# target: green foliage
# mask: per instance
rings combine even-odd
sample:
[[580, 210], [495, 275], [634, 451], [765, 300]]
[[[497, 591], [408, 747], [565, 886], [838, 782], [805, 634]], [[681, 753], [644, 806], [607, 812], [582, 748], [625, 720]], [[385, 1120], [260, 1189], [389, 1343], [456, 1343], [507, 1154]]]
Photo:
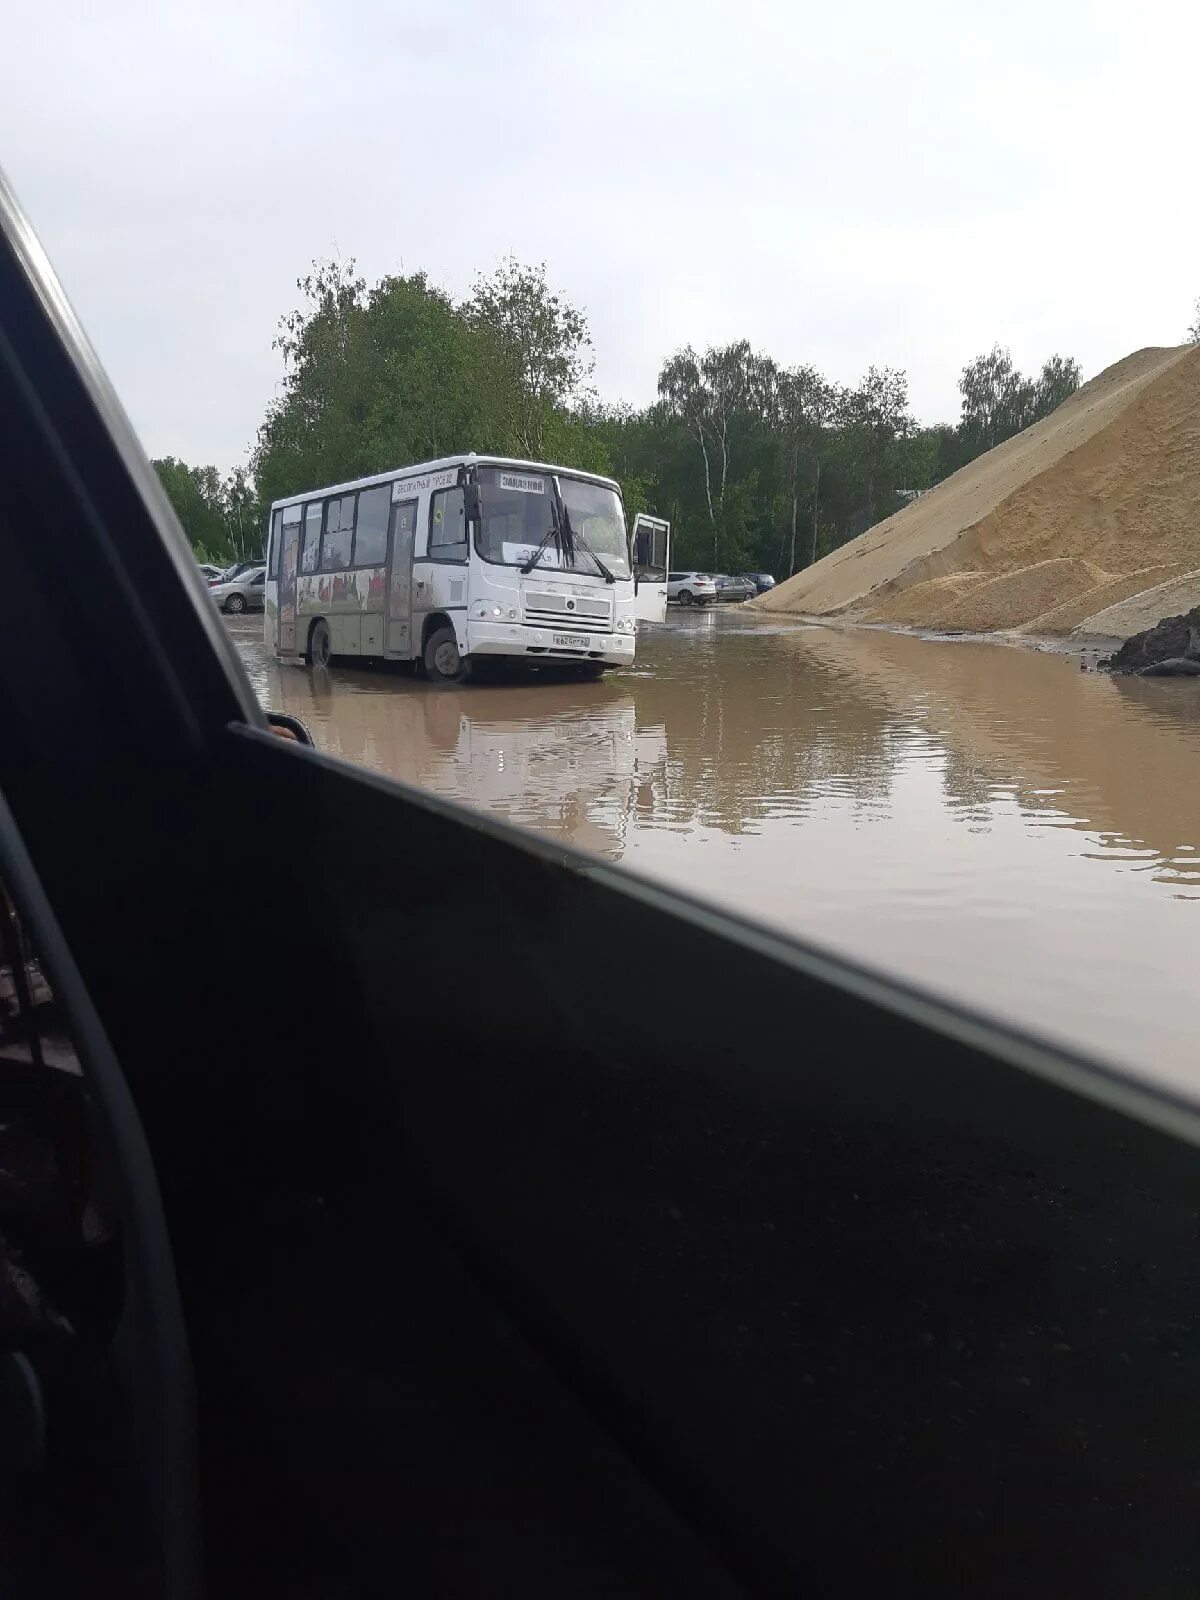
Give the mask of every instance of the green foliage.
[[583, 413], [570, 405], [591, 368], [585, 318], [547, 287], [544, 271], [504, 262], [491, 279], [478, 279], [470, 302], [458, 306], [422, 274], [385, 277], [370, 291], [351, 261], [318, 263], [298, 285], [304, 303], [281, 321], [276, 344], [286, 361], [283, 390], [260, 429], [253, 465], [264, 500], [466, 450], [530, 456], [601, 471], [609, 469], [603, 442], [588, 430]]
[[1014, 367], [1010, 352], [996, 344], [991, 351], [976, 358], [963, 369], [959, 384], [962, 401], [961, 432], [965, 461], [1019, 433], [1047, 415], [1078, 389], [1081, 375], [1077, 361], [1054, 354], [1044, 364], [1038, 379], [1025, 377]]
[[214, 466], [190, 467], [173, 456], [151, 462], [198, 560], [208, 560], [218, 563], [247, 558], [261, 549], [265, 538], [265, 513], [256, 488], [244, 468], [237, 468], [223, 481]]
[[784, 369], [743, 339], [699, 352], [687, 346], [663, 362], [656, 401], [643, 410], [601, 403], [589, 387], [594, 361], [586, 317], [548, 284], [545, 266], [526, 266], [509, 257], [458, 303], [421, 274], [386, 276], [370, 288], [351, 261], [316, 262], [299, 284], [300, 305], [281, 320], [275, 343], [285, 363], [281, 390], [260, 427], [250, 476], [239, 470], [222, 483], [214, 468], [192, 468], [170, 457], [155, 464], [195, 549], [218, 558], [261, 546], [264, 504], [289, 494], [467, 450], [529, 457], [614, 475], [621, 482], [630, 519], [641, 509], [672, 520], [677, 565], [724, 570], [771, 570], [782, 576], [844, 543], [995, 444], [1049, 413], [1079, 386], [1078, 363], [1051, 355], [1036, 378], [1023, 377], [999, 345], [967, 365], [961, 376], [962, 416], [957, 426], [916, 427], [910, 413], [905, 373], [872, 365], [855, 387], [840, 389], [807, 364]]
[[464, 312], [468, 325], [485, 338], [495, 366], [496, 388], [504, 430], [515, 451], [532, 460], [554, 455], [546, 446], [556, 418], [560, 418], [569, 404], [580, 397], [594, 366], [590, 336], [584, 315], [552, 290], [547, 283], [545, 264], [528, 267], [510, 257], [503, 260], [490, 277], [478, 277]]

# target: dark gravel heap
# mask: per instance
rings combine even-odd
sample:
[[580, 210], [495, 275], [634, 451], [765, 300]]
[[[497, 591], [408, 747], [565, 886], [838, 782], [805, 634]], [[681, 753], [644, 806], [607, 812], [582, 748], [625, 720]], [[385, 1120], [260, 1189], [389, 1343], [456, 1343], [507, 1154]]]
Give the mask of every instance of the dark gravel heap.
[[1135, 674], [1157, 676], [1200, 676], [1200, 605], [1183, 614], [1163, 619], [1152, 628], [1130, 637], [1111, 658], [1110, 670], [1115, 673]]

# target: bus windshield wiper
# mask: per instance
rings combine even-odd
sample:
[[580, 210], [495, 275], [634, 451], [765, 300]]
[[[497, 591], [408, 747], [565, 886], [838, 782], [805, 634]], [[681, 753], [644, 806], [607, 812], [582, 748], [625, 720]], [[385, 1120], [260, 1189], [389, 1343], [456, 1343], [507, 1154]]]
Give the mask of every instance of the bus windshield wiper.
[[529, 575], [538, 563], [543, 553], [552, 539], [558, 540], [560, 533], [560, 526], [557, 505], [552, 498], [552, 520], [551, 525], [528, 561], [521, 566], [520, 571], [522, 575]]
[[615, 584], [615, 577], [591, 547], [583, 535], [575, 532], [571, 523], [569, 510], [565, 502], [557, 476], [554, 477], [553, 484], [560, 518], [562, 526], [564, 550], [573, 567], [574, 563], [574, 547], [576, 543], [589, 555], [608, 584]]
[[552, 477], [552, 523], [530, 558], [520, 569], [523, 575], [531, 574], [552, 539], [558, 540], [560, 554], [564, 568], [575, 564], [574, 550], [577, 543], [593, 561], [607, 584], [615, 584], [615, 576], [592, 548], [583, 535], [575, 532], [571, 523], [569, 511], [562, 495], [558, 477]]
[[[616, 580], [614, 575], [587, 541], [583, 535], [577, 532], [573, 532], [572, 536], [575, 543], [578, 543], [593, 561], [608, 584], [614, 584]], [[564, 504], [564, 514], [569, 517]]]

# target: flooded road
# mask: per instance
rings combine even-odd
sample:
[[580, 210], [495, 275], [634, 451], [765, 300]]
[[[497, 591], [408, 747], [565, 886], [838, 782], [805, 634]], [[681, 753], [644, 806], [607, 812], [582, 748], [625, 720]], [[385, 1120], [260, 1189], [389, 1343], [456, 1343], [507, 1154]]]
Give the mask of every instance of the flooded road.
[[[1159, 1078], [1200, 1086], [1195, 1026], [1200, 915], [1200, 683], [1114, 679], [1080, 671], [1077, 660], [984, 644], [940, 643], [725, 613], [684, 614], [640, 636], [637, 667], [598, 684], [495, 684], [443, 692], [387, 669], [311, 673], [266, 662], [257, 619], [230, 629], [263, 703], [302, 717], [323, 749], [597, 853], [1038, 1033], [1072, 1043]], [[727, 996], [753, 1020], [756, 996]]]

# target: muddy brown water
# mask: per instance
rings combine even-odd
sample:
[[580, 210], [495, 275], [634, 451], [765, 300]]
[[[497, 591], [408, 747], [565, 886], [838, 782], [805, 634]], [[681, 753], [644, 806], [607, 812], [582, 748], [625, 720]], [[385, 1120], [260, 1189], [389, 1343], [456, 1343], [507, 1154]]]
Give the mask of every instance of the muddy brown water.
[[[393, 669], [344, 668], [316, 674], [267, 662], [258, 618], [230, 628], [262, 702], [303, 718], [322, 749], [597, 853], [1020, 1026], [1200, 1092], [1200, 1057], [1195, 1038], [1200, 906], [1200, 682], [1115, 680], [1080, 669], [1077, 659], [1010, 648], [817, 627], [734, 612], [683, 614], [639, 637], [637, 666], [597, 684], [522, 682], [437, 691]], [[727, 996], [754, 1024], [754, 995]]]

